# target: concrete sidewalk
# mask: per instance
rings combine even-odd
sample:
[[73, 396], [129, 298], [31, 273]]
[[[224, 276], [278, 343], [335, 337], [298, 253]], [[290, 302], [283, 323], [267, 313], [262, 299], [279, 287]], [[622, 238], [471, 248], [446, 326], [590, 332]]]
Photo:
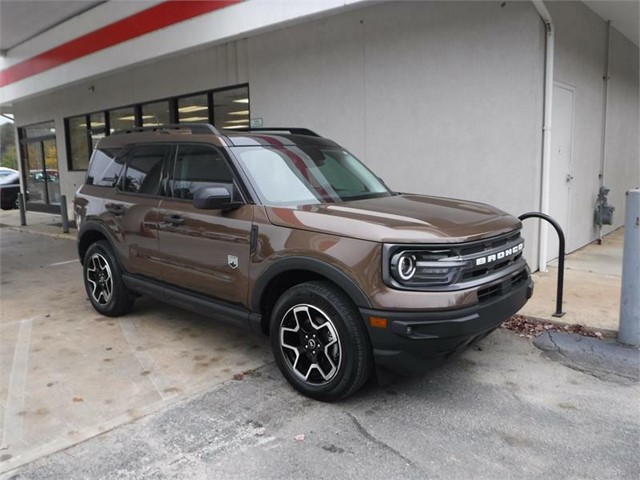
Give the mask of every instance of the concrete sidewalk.
[[58, 214], [52, 214], [36, 212], [27, 212], [26, 215], [27, 226], [21, 226], [20, 221], [19, 210], [7, 210], [9, 211], [0, 210], [0, 227], [7, 227], [17, 231], [32, 233], [60, 238], [65, 238], [75, 240], [77, 233], [76, 229], [71, 228], [68, 234], [63, 233], [61, 216]]
[[594, 242], [566, 256], [565, 263], [563, 317], [559, 318], [551, 316], [555, 309], [558, 267], [556, 261], [551, 263], [547, 272], [537, 272], [533, 274], [535, 284], [534, 295], [519, 313], [524, 316], [557, 324], [577, 324], [597, 330], [608, 336], [617, 336], [620, 307], [621, 281], [624, 229], [621, 228], [604, 237], [602, 246]]

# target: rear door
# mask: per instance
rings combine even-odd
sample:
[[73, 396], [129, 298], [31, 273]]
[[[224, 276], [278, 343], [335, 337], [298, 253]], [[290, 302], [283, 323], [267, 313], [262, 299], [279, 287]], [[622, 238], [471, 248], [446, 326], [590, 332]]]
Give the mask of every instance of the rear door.
[[250, 237], [253, 215], [253, 205], [245, 205], [238, 209], [230, 211], [196, 209], [193, 205], [193, 195], [198, 189], [208, 186], [223, 184], [236, 191], [234, 200], [242, 200], [235, 177], [227, 160], [219, 149], [209, 144], [185, 144], [179, 144], [169, 168], [169, 176], [165, 190], [166, 196], [161, 202], [158, 228], [164, 280], [172, 285], [232, 303], [246, 305], [248, 288]]
[[149, 144], [134, 146], [125, 162], [124, 169], [115, 189], [111, 190], [104, 203], [106, 225], [117, 240], [119, 248], [119, 257], [126, 271], [130, 273], [149, 276], [161, 280], [162, 270], [158, 262], [159, 251], [158, 226], [161, 181], [167, 168], [166, 162], [170, 157], [173, 147], [167, 144]]

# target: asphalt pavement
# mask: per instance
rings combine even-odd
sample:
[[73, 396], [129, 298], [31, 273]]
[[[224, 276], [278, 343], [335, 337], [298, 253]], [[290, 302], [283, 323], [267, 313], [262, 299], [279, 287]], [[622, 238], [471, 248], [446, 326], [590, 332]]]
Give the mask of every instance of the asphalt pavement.
[[640, 413], [638, 409], [639, 387], [637, 382], [614, 382], [565, 366], [545, 356], [531, 341], [500, 329], [474, 348], [424, 377], [398, 380], [388, 387], [370, 385], [348, 400], [331, 404], [317, 402], [301, 396], [288, 387], [272, 363], [150, 415], [8, 473], [7, 479], [151, 479], [362, 478], [507, 479], [516, 478], [637, 479], [640, 468]]

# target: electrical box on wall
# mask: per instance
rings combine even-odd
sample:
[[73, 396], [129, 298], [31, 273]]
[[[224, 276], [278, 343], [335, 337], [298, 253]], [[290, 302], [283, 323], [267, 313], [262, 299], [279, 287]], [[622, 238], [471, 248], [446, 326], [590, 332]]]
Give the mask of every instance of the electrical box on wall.
[[595, 212], [595, 218], [594, 218], [596, 226], [608, 225], [612, 225], [613, 221], [613, 214], [615, 207], [608, 204], [607, 196], [610, 190], [603, 186], [601, 186], [599, 192], [597, 199], [597, 204]]

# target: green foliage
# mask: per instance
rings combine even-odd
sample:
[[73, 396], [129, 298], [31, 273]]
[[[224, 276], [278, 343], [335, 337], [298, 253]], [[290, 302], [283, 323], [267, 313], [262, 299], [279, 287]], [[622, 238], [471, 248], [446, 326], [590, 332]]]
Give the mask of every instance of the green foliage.
[[13, 123], [5, 123], [0, 125], [0, 166], [11, 168], [18, 170], [18, 164], [15, 143], [15, 131]]

